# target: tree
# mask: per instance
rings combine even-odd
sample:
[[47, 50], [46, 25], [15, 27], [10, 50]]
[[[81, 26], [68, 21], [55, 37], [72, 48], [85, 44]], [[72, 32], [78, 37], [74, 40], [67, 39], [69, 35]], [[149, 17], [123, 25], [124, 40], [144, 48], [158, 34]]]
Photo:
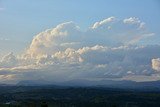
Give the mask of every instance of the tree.
[[41, 107], [48, 107], [47, 103], [46, 102], [42, 102]]

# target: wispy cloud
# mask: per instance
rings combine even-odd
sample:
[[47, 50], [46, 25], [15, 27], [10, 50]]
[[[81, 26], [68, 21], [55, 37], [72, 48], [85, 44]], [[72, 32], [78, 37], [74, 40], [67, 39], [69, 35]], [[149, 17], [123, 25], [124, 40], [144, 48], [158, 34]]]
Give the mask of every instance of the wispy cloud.
[[0, 38], [0, 41], [9, 41], [11, 39], [5, 38]]

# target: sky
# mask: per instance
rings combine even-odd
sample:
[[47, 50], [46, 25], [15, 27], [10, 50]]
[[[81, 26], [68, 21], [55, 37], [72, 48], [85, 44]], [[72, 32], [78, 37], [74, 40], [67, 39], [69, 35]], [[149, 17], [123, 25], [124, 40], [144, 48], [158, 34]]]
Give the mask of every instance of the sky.
[[[26, 80], [39, 79], [47, 79], [51, 81], [62, 81], [81, 78], [84, 79], [116, 79], [120, 80], [124, 79], [138, 81], [146, 81], [159, 80], [160, 74], [160, 50], [159, 52], [160, 44], [160, 29], [159, 31], [160, 25], [160, 0], [0, 0], [0, 75], [0, 81], [5, 82]], [[60, 77], [65, 79], [59, 80]]]

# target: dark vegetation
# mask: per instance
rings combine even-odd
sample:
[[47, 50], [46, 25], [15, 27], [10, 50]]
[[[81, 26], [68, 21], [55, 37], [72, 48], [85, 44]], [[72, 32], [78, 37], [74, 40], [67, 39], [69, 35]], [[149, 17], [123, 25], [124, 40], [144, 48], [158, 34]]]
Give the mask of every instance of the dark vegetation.
[[106, 88], [100, 87], [66, 87], [46, 86], [0, 86], [0, 107], [160, 107], [160, 92], [158, 91], [148, 91], [125, 89]]

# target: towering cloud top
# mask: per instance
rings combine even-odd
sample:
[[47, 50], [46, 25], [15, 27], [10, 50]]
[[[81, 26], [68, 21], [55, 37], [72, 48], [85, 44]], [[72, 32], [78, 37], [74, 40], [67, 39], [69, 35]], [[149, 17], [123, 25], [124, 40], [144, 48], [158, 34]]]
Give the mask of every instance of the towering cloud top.
[[72, 22], [66, 22], [68, 23], [63, 23], [61, 24], [56, 26], [55, 28], [46, 30], [46, 31], [40, 33], [34, 37], [30, 46], [27, 53], [31, 55], [32, 56], [37, 56], [45, 54], [49, 54], [54, 53], [61, 50], [61, 44], [69, 42], [70, 42], [76, 37], [72, 37], [77, 35], [78, 33], [79, 35], [79, 30], [78, 26], [77, 26]]

